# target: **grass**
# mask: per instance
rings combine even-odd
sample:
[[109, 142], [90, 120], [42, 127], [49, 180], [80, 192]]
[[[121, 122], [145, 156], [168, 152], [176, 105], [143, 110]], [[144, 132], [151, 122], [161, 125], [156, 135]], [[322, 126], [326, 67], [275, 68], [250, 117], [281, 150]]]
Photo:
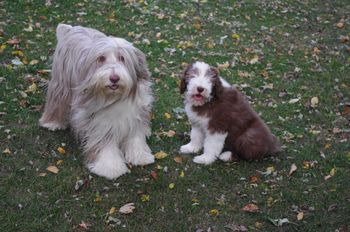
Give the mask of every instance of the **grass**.
[[[0, 2], [0, 113], [0, 223], [3, 231], [235, 231], [247, 229], [253, 231], [349, 231], [350, 207], [350, 181], [349, 110], [345, 104], [350, 102], [350, 78], [349, 41], [341, 41], [340, 36], [350, 36], [350, 8], [346, 1], [249, 1], [53, 1], [50, 7], [37, 0], [5, 1]], [[78, 144], [68, 131], [50, 132], [37, 127], [45, 95], [43, 85], [50, 75], [44, 70], [49, 69], [55, 45], [55, 28], [59, 22], [96, 28], [108, 34], [125, 38], [147, 54], [148, 63], [153, 76], [153, 88], [156, 99], [153, 110], [152, 135], [148, 141], [154, 153], [164, 150], [169, 156], [147, 167], [133, 167], [131, 173], [112, 181], [90, 174], [85, 168]], [[219, 162], [209, 166], [200, 166], [192, 162], [192, 156], [178, 154], [179, 147], [188, 141], [189, 124], [184, 114], [176, 111], [184, 106], [178, 90], [179, 77], [185, 64], [197, 59], [204, 60], [212, 65], [221, 67], [221, 73], [228, 81], [237, 85], [249, 98], [253, 105], [284, 145], [284, 150], [279, 157], [256, 162], [225, 163]], [[119, 208], [129, 202], [135, 203], [136, 210], [131, 214], [109, 213], [112, 207]], [[260, 209], [254, 213], [243, 212], [242, 208], [250, 203], [256, 204]], [[45, 168], [54, 164], [61, 170], [56, 174], [50, 173]], [[275, 225], [272, 220], [288, 218], [290, 223]], [[79, 179], [86, 184], [77, 192], [74, 187]], [[289, 176], [291, 164], [298, 166], [296, 172]], [[310, 102], [315, 96], [320, 102], [312, 108]], [[163, 135], [171, 129], [177, 134], [172, 137]], [[63, 146], [67, 154], [60, 154], [56, 149]], [[268, 175], [260, 174], [269, 168], [275, 169]], [[34, 82], [37, 87], [36, 92], [28, 89]], [[182, 163], [175, 162], [173, 157], [182, 157]], [[303, 212], [302, 220], [297, 220], [297, 214]], [[16, 65], [14, 59], [20, 60], [24, 65]], [[157, 179], [151, 178], [151, 172], [157, 173]], [[288, 102], [296, 98], [300, 100], [293, 104]], [[172, 118], [166, 119], [164, 113], [169, 113]], [[168, 188], [171, 183], [176, 184], [173, 189]]]

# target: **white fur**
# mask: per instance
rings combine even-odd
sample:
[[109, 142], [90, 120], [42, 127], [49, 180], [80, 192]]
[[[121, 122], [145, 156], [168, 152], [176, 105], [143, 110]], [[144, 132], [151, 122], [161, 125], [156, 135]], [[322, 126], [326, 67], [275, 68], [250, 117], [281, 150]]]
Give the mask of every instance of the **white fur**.
[[231, 161], [232, 157], [232, 153], [231, 151], [227, 151], [222, 153], [221, 153], [218, 158], [223, 161], [226, 162]]
[[[149, 147], [146, 142], [146, 136], [150, 135], [149, 116], [153, 99], [147, 66], [143, 53], [127, 41], [121, 38], [109, 37], [96, 30], [79, 26], [73, 27], [69, 25], [61, 24], [57, 27], [56, 33], [58, 42], [55, 52], [52, 73], [52, 78], [48, 85], [47, 100], [43, 116], [39, 121], [41, 126], [51, 130], [64, 129], [69, 125], [73, 130], [77, 138], [82, 142], [83, 150], [87, 157], [87, 166], [91, 172], [112, 179], [116, 178], [128, 172], [126, 162], [136, 165], [146, 165], [154, 162], [154, 158]], [[111, 81], [114, 76], [119, 77], [117, 82]]]
[[[182, 153], [198, 153], [204, 146], [203, 155], [195, 156], [193, 160], [195, 163], [208, 165], [214, 162], [218, 158], [227, 159], [228, 154], [227, 152], [221, 153], [223, 149], [227, 133], [213, 133], [208, 130], [210, 118], [198, 115], [195, 111], [192, 110], [192, 106], [196, 106], [204, 104], [208, 101], [210, 101], [210, 96], [212, 89], [212, 82], [210, 81], [210, 77], [206, 76], [207, 70], [211, 68], [208, 64], [201, 62], [197, 62], [193, 64], [193, 68], [196, 68], [198, 73], [192, 77], [187, 85], [187, 89], [185, 93], [185, 110], [191, 124], [192, 128], [191, 127], [190, 141], [188, 144], [181, 146], [180, 151]], [[193, 99], [193, 95], [198, 94], [197, 88], [199, 87], [205, 88], [202, 94], [204, 97], [202, 102], [194, 101]], [[223, 79], [221, 77], [220, 79], [224, 87], [231, 87], [231, 85]]]

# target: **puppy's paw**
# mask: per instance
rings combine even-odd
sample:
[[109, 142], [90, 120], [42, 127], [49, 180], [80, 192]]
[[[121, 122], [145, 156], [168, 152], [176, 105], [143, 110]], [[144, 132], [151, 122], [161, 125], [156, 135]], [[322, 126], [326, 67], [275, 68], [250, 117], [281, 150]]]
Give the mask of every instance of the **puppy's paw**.
[[193, 160], [195, 163], [200, 164], [208, 165], [213, 163], [216, 159], [216, 157], [215, 156], [205, 155], [207, 154], [203, 154], [199, 156], [195, 156]]
[[218, 158], [223, 161], [226, 162], [228, 162], [232, 160], [232, 152], [228, 151], [221, 153]]
[[196, 153], [200, 151], [201, 147], [197, 146], [195, 146], [191, 143], [188, 143], [188, 144], [181, 146], [180, 151], [180, 152], [185, 154], [188, 153]]

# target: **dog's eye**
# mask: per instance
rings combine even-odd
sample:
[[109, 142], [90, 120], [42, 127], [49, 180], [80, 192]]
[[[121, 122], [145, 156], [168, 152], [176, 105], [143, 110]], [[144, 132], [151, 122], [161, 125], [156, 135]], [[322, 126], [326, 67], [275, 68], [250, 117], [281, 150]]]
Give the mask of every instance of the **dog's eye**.
[[124, 63], [125, 62], [125, 58], [122, 56], [120, 56], [118, 57], [119, 61]]
[[105, 62], [106, 58], [105, 56], [101, 56], [98, 58], [98, 62], [102, 63]]

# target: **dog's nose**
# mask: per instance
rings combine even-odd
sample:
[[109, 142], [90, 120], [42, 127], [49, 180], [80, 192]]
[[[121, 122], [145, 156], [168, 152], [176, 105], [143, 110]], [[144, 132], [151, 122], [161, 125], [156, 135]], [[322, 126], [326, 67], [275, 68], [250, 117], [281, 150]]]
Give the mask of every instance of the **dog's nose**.
[[197, 87], [197, 91], [200, 93], [204, 91], [204, 88], [202, 87]]
[[114, 74], [109, 77], [109, 78], [111, 82], [115, 84], [116, 83], [120, 80], [120, 77], [118, 75]]

